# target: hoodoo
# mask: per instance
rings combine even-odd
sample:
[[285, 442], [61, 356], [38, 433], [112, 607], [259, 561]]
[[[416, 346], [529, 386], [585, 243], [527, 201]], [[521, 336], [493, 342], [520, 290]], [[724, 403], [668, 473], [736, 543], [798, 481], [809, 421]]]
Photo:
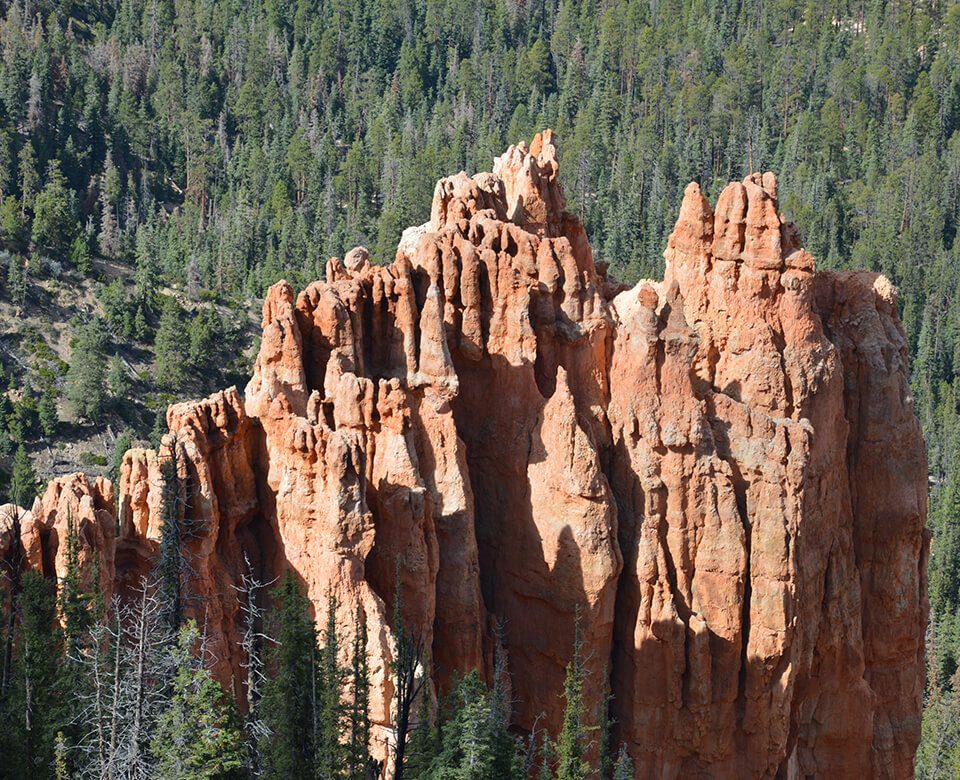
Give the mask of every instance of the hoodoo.
[[[54, 480], [20, 523], [28, 562], [51, 576], [61, 571], [67, 518], [79, 524], [82, 565], [99, 573], [105, 592], [129, 590], [149, 567], [159, 536], [163, 461], [176, 462], [195, 610], [207, 622], [221, 681], [241, 680], [237, 584], [249, 564], [264, 583], [292, 569], [322, 619], [332, 593], [347, 634], [359, 608], [368, 624], [372, 711], [381, 753], [390, 729], [392, 615], [399, 586], [405, 622], [430, 647], [428, 673], [435, 689], [474, 667], [489, 676], [498, 634], [510, 673], [515, 727], [558, 729], [563, 712], [562, 685], [579, 612], [591, 717], [598, 717], [603, 675], [609, 675], [617, 740], [625, 743], [640, 777], [909, 777], [920, 732], [926, 597], [926, 457], [909, 393], [906, 344], [891, 283], [874, 273], [816, 271], [794, 228], [778, 211], [776, 178], [769, 172], [727, 185], [713, 207], [691, 183], [667, 245], [665, 280], [618, 285], [594, 259], [582, 224], [564, 208], [555, 138], [548, 130], [494, 160], [493, 173], [459, 174], [437, 182], [429, 223], [404, 231], [393, 263], [376, 266], [361, 247], [328, 262], [326, 276], [297, 294], [285, 281], [272, 286], [264, 302], [261, 350], [244, 395], [232, 388], [200, 401], [171, 406], [162, 451], [130, 450], [123, 460], [119, 485], [78, 475]], [[9, 506], [0, 515], [0, 543], [11, 544]]]

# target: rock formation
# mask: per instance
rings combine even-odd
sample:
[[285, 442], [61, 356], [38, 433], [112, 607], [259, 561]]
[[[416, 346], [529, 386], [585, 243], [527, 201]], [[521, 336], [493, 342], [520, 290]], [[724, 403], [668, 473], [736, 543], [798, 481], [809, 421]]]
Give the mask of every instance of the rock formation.
[[405, 620], [430, 646], [430, 677], [436, 688], [471, 668], [489, 675], [498, 633], [511, 671], [516, 729], [559, 728], [562, 684], [579, 612], [593, 718], [601, 705], [601, 679], [609, 674], [617, 739], [626, 743], [640, 777], [906, 777], [919, 737], [926, 614], [926, 455], [908, 391], [906, 344], [890, 283], [873, 273], [819, 273], [778, 209], [775, 177], [768, 172], [725, 187], [714, 208], [691, 183], [666, 250], [666, 278], [624, 288], [595, 263], [582, 225], [564, 209], [555, 141], [549, 130], [495, 160], [493, 172], [438, 181], [428, 224], [405, 231], [392, 265], [374, 265], [362, 247], [328, 263], [326, 277], [298, 293], [282, 281], [265, 297], [260, 355], [244, 396], [234, 389], [168, 409], [169, 432], [159, 453], [133, 449], [124, 457], [115, 505], [111, 484], [78, 475], [53, 481], [22, 526], [30, 561], [50, 574], [60, 570], [66, 518], [80, 523], [84, 561], [99, 555], [103, 588], [123, 593], [149, 566], [161, 528], [162, 463], [175, 463], [194, 591], [214, 629], [220, 678], [241, 688], [236, 584], [248, 565], [266, 582], [289, 568], [301, 579], [321, 621], [332, 593], [348, 635], [358, 608], [367, 619], [377, 740], [389, 738], [391, 624], [398, 583]]

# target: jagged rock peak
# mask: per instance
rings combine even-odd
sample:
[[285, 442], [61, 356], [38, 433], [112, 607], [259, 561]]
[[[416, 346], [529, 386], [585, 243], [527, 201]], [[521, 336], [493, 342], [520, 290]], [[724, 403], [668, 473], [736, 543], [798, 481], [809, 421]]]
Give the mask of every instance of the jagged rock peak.
[[[53, 575], [68, 514], [83, 521], [90, 556], [100, 553], [118, 594], [149, 566], [160, 530], [161, 464], [176, 457], [197, 602], [211, 625], [218, 676], [239, 686], [243, 668], [234, 585], [249, 564], [264, 582], [292, 569], [321, 619], [333, 593], [347, 640], [358, 608], [367, 620], [375, 753], [386, 754], [391, 722], [392, 608], [400, 597], [406, 623], [430, 648], [430, 690], [473, 668], [490, 675], [498, 623], [511, 680], [515, 728], [560, 728], [564, 674], [578, 613], [588, 675], [587, 718], [599, 718], [603, 674], [609, 675], [616, 742], [626, 744], [639, 777], [910, 777], [922, 703], [926, 548], [926, 459], [909, 392], [906, 342], [889, 282], [875, 274], [818, 272], [791, 224], [779, 213], [776, 178], [765, 172], [728, 185], [712, 207], [695, 184], [689, 185], [665, 252], [666, 278], [625, 288], [607, 277], [576, 217], [564, 211], [557, 140], [547, 131], [496, 158], [492, 173], [457, 174], [437, 182], [429, 223], [405, 230], [391, 264], [375, 264], [362, 246], [328, 262], [325, 277], [298, 293], [281, 281], [266, 294], [260, 352], [248, 387], [171, 407], [161, 452], [130, 450], [122, 462], [115, 541], [110, 485], [75, 475], [52, 484], [22, 524], [32, 563]], [[0, 545], [9, 546], [11, 524], [0, 510]]]

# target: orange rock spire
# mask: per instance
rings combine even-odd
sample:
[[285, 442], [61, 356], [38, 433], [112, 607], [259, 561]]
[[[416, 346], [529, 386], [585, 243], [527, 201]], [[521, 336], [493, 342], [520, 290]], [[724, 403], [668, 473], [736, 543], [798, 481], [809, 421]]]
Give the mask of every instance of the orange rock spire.
[[265, 582], [290, 567], [302, 581], [320, 617], [333, 593], [347, 634], [358, 606], [368, 620], [373, 712], [381, 751], [388, 736], [396, 561], [405, 619], [430, 646], [431, 680], [438, 687], [471, 668], [490, 671], [498, 622], [513, 684], [514, 720], [519, 729], [561, 724], [563, 678], [579, 609], [593, 718], [599, 713], [601, 674], [610, 674], [618, 740], [625, 742], [641, 777], [908, 776], [919, 737], [926, 610], [926, 460], [908, 389], [907, 348], [890, 283], [875, 274], [819, 272], [778, 210], [776, 180], [769, 172], [726, 186], [714, 207], [690, 184], [666, 250], [666, 279], [624, 289], [595, 264], [582, 224], [564, 209], [555, 138], [549, 131], [497, 158], [492, 172], [438, 181], [429, 223], [405, 231], [392, 264], [373, 265], [362, 247], [328, 263], [327, 276], [296, 295], [285, 281], [272, 286], [264, 304], [261, 350], [244, 398], [234, 388], [170, 410], [162, 453], [132, 450], [123, 461], [115, 541], [113, 487], [78, 475], [53, 481], [23, 526], [27, 550], [36, 566], [61, 571], [61, 539], [68, 512], [80, 521], [85, 560], [99, 553], [105, 587], [121, 590], [148, 567], [159, 529], [159, 458], [178, 454], [192, 565], [224, 681], [241, 679], [236, 594], [246, 556]]

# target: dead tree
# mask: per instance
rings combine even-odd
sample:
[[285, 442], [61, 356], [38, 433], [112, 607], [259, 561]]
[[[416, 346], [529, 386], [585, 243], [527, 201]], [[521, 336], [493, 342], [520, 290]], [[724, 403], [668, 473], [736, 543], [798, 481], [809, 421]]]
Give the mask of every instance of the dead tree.
[[262, 740], [270, 737], [270, 730], [260, 717], [260, 706], [263, 684], [267, 681], [264, 658], [264, 645], [275, 641], [263, 632], [264, 609], [261, 603], [261, 591], [272, 586], [277, 579], [263, 585], [255, 576], [248, 556], [244, 553], [244, 572], [239, 586], [235, 586], [242, 616], [243, 632], [239, 641], [243, 657], [241, 667], [246, 671], [245, 688], [246, 713], [244, 727], [249, 747], [247, 768], [252, 776], [259, 777], [263, 769], [258, 747]]
[[426, 678], [424, 667], [425, 643], [421, 637], [407, 630], [402, 615], [402, 603], [400, 581], [400, 560], [398, 556], [396, 567], [395, 607], [394, 614], [394, 629], [396, 636], [396, 654], [392, 664], [394, 679], [396, 708], [394, 780], [403, 780], [406, 742], [410, 729], [410, 718], [414, 705], [420, 694]]

